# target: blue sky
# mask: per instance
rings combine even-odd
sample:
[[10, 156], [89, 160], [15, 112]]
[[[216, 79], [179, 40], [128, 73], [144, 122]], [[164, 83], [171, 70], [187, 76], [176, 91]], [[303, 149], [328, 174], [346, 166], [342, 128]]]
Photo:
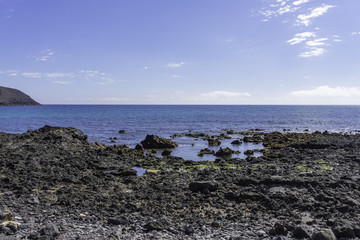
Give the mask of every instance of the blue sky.
[[176, 0], [16, 0], [0, 0], [0, 85], [19, 89], [27, 93], [42, 104], [360, 104], [360, 0]]

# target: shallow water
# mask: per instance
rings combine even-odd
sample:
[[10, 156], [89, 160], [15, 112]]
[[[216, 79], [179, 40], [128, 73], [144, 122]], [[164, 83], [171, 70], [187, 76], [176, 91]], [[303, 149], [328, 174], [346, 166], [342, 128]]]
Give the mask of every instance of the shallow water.
[[[38, 107], [0, 107], [0, 132], [19, 133], [25, 132], [29, 129], [38, 129], [46, 124], [54, 126], [75, 127], [87, 134], [91, 142], [101, 142], [107, 144], [126, 144], [133, 147], [144, 139], [147, 134], [155, 134], [161, 137], [169, 137], [176, 133], [193, 132], [201, 132], [212, 135], [218, 135], [224, 129], [233, 129], [238, 131], [259, 128], [269, 131], [281, 131], [285, 129], [298, 132], [306, 130], [312, 131], [349, 132], [360, 129], [360, 106], [220, 106], [164, 105], [47, 105]], [[200, 149], [208, 147], [207, 142], [200, 139], [186, 138], [174, 138], [180, 146], [173, 151], [172, 155], [194, 160], [214, 160], [214, 156], [208, 155], [201, 157], [196, 156]], [[221, 147], [230, 147], [235, 150], [240, 150], [242, 154], [233, 156], [243, 158], [243, 151], [260, 147], [249, 144], [244, 144], [240, 146], [232, 146], [229, 141], [223, 139]], [[118, 134], [121, 129], [126, 130], [126, 134]], [[113, 137], [117, 138], [115, 143], [110, 142]], [[220, 147], [211, 147], [216, 151]]]

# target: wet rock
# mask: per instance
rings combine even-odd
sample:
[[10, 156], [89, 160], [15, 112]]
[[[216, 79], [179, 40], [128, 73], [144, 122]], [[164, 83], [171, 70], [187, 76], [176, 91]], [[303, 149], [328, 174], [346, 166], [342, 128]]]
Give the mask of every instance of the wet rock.
[[170, 148], [174, 148], [178, 146], [177, 144], [169, 139], [163, 138], [161, 138], [155, 135], [147, 135], [145, 139], [141, 142], [142, 146], [146, 149], [159, 149]]
[[171, 150], [167, 149], [166, 149], [162, 152], [162, 156], [170, 156], [172, 152]]
[[198, 154], [198, 156], [202, 156], [206, 154], [215, 154], [215, 151], [213, 150], [211, 150], [207, 148], [203, 149], [202, 148]]
[[235, 140], [230, 143], [233, 145], [241, 145], [242, 143], [243, 142], [239, 140]]
[[125, 134], [126, 132], [126, 130], [119, 130], [119, 134]]
[[144, 151], [144, 149], [142, 145], [141, 144], [137, 144], [135, 147], [135, 150], [142, 151]]
[[204, 181], [198, 181], [194, 182], [191, 182], [189, 185], [189, 189], [194, 192], [198, 192], [200, 191], [202, 192], [207, 190], [208, 191], [212, 192], [217, 190], [219, 186], [218, 185], [216, 182]]
[[311, 239], [314, 240], [336, 240], [336, 237], [331, 229], [321, 229], [316, 231], [312, 234]]
[[221, 141], [219, 139], [215, 139], [209, 138], [211, 139], [207, 139], [209, 146], [217, 146], [221, 145]]
[[215, 156], [222, 157], [229, 157], [235, 152], [232, 149], [228, 148], [220, 148], [215, 154]]

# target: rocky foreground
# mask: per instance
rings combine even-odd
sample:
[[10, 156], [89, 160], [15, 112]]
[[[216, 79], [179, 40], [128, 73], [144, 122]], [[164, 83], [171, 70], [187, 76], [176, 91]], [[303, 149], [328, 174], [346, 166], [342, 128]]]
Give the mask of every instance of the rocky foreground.
[[[154, 157], [151, 153], [151, 144], [145, 148], [140, 144], [134, 149], [123, 146], [108, 146], [96, 143], [88, 143], [87, 138], [81, 131], [73, 128], [61, 128], [46, 126], [38, 130], [31, 130], [23, 134], [12, 134], [0, 133], [0, 239], [280, 239], [354, 239], [360, 236], [360, 136], [323, 133], [272, 133], [250, 132], [245, 136], [247, 141], [262, 141], [265, 147], [263, 157], [253, 158], [250, 152], [247, 159], [230, 158], [225, 153], [214, 162], [193, 162], [170, 156]], [[148, 169], [144, 175], [138, 177], [134, 167]], [[163, 140], [167, 148], [173, 147], [170, 140]], [[148, 142], [145, 138], [144, 145]]]

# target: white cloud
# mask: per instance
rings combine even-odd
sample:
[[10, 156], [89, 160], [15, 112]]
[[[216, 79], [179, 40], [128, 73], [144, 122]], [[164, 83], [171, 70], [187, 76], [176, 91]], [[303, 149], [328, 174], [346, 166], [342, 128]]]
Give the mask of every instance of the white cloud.
[[304, 33], [299, 33], [295, 34], [294, 38], [291, 39], [286, 42], [290, 44], [291, 45], [298, 44], [307, 40], [312, 37], [314, 37], [317, 35], [313, 32], [302, 32]]
[[359, 97], [360, 95], [360, 88], [356, 87], [334, 87], [324, 86], [320, 86], [314, 89], [306, 90], [294, 91], [290, 93], [291, 96], [296, 97], [348, 97]]
[[170, 63], [166, 65], [166, 67], [171, 68], [177, 68], [181, 67], [186, 64], [185, 62], [181, 62], [179, 63]]
[[360, 32], [353, 32], [350, 34], [355, 35], [360, 35]]
[[46, 49], [48, 50], [42, 51], [42, 56], [36, 57], [35, 59], [36, 61], [47, 62], [55, 53], [56, 52], [50, 49]]
[[145, 66], [144, 69], [147, 70], [152, 68], [149, 66]]
[[299, 54], [299, 57], [301, 57], [305, 58], [317, 56], [321, 55], [325, 53], [325, 49], [324, 48], [312, 47], [310, 51], [307, 51]]
[[221, 91], [212, 91], [214, 92], [203, 93], [199, 96], [203, 97], [218, 98], [232, 98], [245, 97], [249, 97], [252, 95], [246, 92], [239, 92]]
[[296, 0], [298, 1], [294, 1], [292, 4], [296, 6], [302, 4], [309, 2], [311, 0]]
[[20, 74], [22, 75], [22, 76], [30, 78], [40, 78], [42, 77], [42, 73], [36, 72], [25, 72]]
[[311, 24], [311, 20], [315, 18], [319, 17], [326, 13], [329, 9], [334, 7], [336, 6], [330, 5], [326, 5], [324, 4], [320, 7], [316, 8], [312, 10], [311, 10], [310, 14], [302, 14], [298, 15], [297, 23], [300, 25], [303, 25], [308, 26]]
[[71, 84], [71, 81], [52, 81], [53, 83], [62, 85], [66, 85]]
[[181, 78], [181, 76], [179, 75], [172, 75], [171, 78]]
[[55, 72], [53, 73], [45, 73], [44, 76], [48, 78], [58, 78], [69, 77], [73, 77], [73, 73], [65, 73]]
[[328, 40], [328, 38], [318, 38], [320, 39], [316, 39], [311, 41], [307, 41], [306, 44], [308, 46], [313, 47], [318, 46], [322, 46], [326, 44], [326, 43], [323, 42]]

